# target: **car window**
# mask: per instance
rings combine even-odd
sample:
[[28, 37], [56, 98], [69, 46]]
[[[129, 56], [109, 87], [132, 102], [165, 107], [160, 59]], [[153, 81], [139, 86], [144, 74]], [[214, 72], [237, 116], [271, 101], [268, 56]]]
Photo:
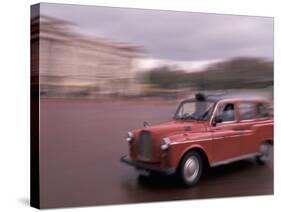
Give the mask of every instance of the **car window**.
[[254, 119], [254, 104], [252, 103], [241, 103], [240, 102], [239, 107], [240, 120], [247, 120]]
[[180, 112], [182, 116], [183, 115], [187, 113], [191, 114], [191, 112], [192, 114], [194, 110], [195, 111], [196, 106], [195, 102], [191, 102], [187, 104], [183, 104]]
[[218, 110], [216, 116], [222, 117], [221, 118], [222, 122], [234, 121], [235, 119], [235, 107], [233, 103], [226, 103], [228, 104], [221, 105]]
[[191, 119], [202, 120], [206, 120], [210, 117], [214, 104], [213, 102], [207, 101], [195, 101], [192, 100], [188, 101], [181, 103], [177, 109], [175, 116], [178, 119]]
[[258, 105], [257, 103], [256, 110], [256, 114], [257, 118], [264, 118], [269, 116], [269, 111], [267, 105], [266, 105], [263, 103], [259, 103]]

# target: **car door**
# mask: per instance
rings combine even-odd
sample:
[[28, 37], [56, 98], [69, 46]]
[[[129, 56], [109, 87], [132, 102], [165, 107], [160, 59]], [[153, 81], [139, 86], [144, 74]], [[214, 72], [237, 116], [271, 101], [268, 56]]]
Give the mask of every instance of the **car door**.
[[[237, 111], [237, 107], [236, 103], [228, 102], [223, 103], [219, 103], [214, 113], [213, 119], [217, 117], [222, 117], [221, 123], [212, 124], [211, 127], [213, 142], [213, 152], [214, 162], [219, 162], [223, 161], [239, 156], [240, 152], [240, 138], [239, 140], [240, 132], [237, 126], [238, 118]], [[228, 115], [225, 113], [229, 113]]]
[[255, 102], [244, 101], [239, 103], [238, 107], [239, 117], [238, 128], [240, 129], [241, 151], [241, 155], [245, 155], [255, 153], [257, 152], [259, 148], [259, 144], [257, 134], [258, 133], [254, 126], [265, 120], [264, 114], [259, 114], [262, 112], [258, 112], [259, 106], [260, 105], [255, 103]]

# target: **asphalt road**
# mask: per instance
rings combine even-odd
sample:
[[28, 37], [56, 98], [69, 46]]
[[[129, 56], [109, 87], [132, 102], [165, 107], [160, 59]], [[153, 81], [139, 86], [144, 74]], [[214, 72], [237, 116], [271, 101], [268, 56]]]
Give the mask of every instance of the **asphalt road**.
[[117, 101], [97, 102], [93, 100], [64, 100], [42, 99], [40, 103], [40, 176], [41, 204], [43, 208], [65, 207], [99, 205], [135, 203], [156, 201], [183, 200], [240, 196], [273, 194], [273, 159], [265, 166], [258, 166], [254, 160], [246, 160], [211, 169], [209, 173], [195, 186], [191, 188], [183, 188], [175, 176], [149, 178], [140, 176], [133, 168], [121, 163], [119, 157], [127, 153], [127, 144], [125, 140], [125, 135], [128, 130], [142, 126], [144, 120], [152, 124], [171, 119], [176, 103], [132, 101]]

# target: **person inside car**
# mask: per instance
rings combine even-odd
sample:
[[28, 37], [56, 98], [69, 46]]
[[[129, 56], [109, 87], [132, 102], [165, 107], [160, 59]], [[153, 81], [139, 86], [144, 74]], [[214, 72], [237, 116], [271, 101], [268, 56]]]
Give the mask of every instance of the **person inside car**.
[[234, 121], [234, 105], [232, 104], [226, 104], [223, 110], [222, 116], [222, 120], [225, 122], [226, 121]]

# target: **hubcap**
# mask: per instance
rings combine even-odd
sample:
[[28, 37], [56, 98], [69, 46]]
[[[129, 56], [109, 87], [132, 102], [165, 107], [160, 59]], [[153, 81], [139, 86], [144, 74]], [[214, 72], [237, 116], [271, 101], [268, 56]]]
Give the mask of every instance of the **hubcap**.
[[260, 148], [261, 155], [260, 159], [261, 157], [261, 160], [265, 161], [269, 160], [270, 151], [270, 147], [269, 144], [262, 144]]
[[192, 156], [188, 158], [184, 166], [184, 176], [186, 181], [191, 182], [195, 180], [199, 172], [199, 163], [198, 159], [194, 156]]

